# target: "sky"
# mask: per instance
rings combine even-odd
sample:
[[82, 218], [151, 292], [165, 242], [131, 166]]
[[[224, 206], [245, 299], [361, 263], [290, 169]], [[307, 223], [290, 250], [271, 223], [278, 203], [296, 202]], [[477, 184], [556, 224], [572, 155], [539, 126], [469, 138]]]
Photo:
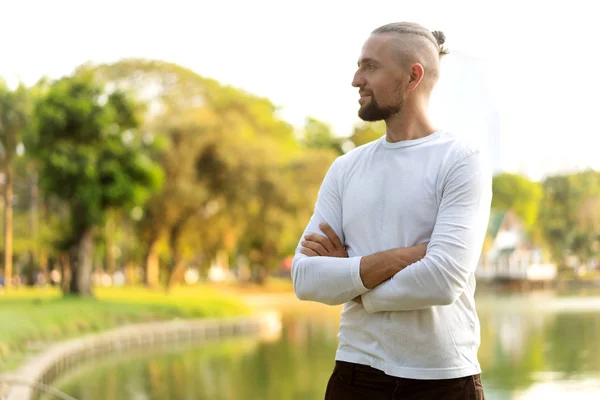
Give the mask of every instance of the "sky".
[[487, 150], [495, 170], [525, 173], [536, 180], [548, 173], [589, 167], [600, 169], [599, 145], [594, 143], [600, 131], [597, 119], [600, 88], [600, 54], [593, 2], [582, 0], [560, 1], [516, 0], [366, 1], [286, 1], [258, 0], [250, 1], [78, 0], [0, 0], [0, 76], [12, 83], [22, 80], [29, 85], [44, 75], [58, 77], [70, 73], [83, 62], [111, 62], [127, 57], [153, 58], [178, 63], [200, 74], [268, 98], [281, 108], [281, 116], [299, 128], [308, 115], [331, 124], [338, 134], [348, 136], [358, 121], [358, 90], [350, 86], [361, 47], [371, 31], [378, 26], [393, 21], [412, 21], [445, 33], [450, 54], [442, 61], [442, 76], [432, 99], [431, 110], [434, 120], [440, 128], [480, 141]]

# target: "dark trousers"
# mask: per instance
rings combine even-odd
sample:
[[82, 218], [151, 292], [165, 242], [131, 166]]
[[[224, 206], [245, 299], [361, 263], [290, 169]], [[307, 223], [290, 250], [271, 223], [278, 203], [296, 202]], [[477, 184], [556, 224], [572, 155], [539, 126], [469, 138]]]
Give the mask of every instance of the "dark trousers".
[[326, 388], [325, 400], [442, 400], [485, 400], [480, 374], [461, 378], [438, 380], [418, 380], [392, 377], [379, 370], [367, 366], [339, 361], [336, 361], [335, 367]]

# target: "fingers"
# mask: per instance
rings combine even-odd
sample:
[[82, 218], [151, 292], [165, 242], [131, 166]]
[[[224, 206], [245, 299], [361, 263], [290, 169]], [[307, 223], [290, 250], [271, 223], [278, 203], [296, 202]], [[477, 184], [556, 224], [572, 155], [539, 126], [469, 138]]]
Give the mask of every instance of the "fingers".
[[308, 248], [301, 248], [299, 252], [305, 255], [310, 257], [317, 256], [319, 255], [314, 251]]
[[321, 235], [315, 234], [310, 234], [306, 236], [305, 237], [306, 241], [317, 243], [319, 244], [325, 249], [329, 252], [333, 252], [335, 249], [334, 245], [333, 245], [327, 237]]
[[335, 232], [329, 225], [325, 223], [321, 223], [319, 226], [320, 228], [327, 236], [336, 249], [340, 249], [344, 248], [344, 247], [341, 241]]
[[328, 253], [324, 246], [317, 242], [309, 241], [304, 241], [300, 244], [304, 247], [312, 250], [319, 255], [322, 256]]

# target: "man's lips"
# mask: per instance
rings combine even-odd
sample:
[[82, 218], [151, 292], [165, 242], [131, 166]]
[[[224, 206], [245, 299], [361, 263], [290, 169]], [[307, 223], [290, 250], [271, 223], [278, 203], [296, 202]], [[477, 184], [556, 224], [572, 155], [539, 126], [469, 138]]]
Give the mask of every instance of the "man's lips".
[[361, 103], [367, 100], [366, 99], [370, 97], [370, 95], [365, 94], [361, 94], [359, 99], [359, 103], [363, 104]]

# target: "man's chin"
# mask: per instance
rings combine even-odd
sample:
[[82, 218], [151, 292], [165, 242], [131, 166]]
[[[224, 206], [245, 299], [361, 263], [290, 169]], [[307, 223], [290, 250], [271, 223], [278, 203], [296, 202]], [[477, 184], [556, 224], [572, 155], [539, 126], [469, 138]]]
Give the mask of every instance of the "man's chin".
[[359, 109], [358, 114], [359, 118], [366, 122], [376, 122], [385, 119], [382, 115], [369, 112], [368, 110]]

